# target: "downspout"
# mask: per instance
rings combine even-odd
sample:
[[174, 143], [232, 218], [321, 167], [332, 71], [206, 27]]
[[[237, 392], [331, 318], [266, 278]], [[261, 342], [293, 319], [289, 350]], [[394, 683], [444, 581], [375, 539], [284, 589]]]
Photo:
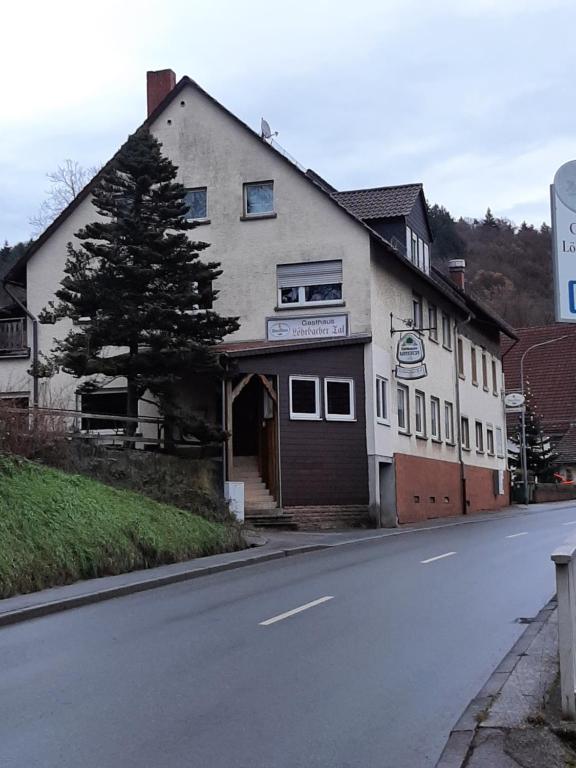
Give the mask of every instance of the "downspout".
[[458, 362], [458, 334], [460, 329], [472, 320], [473, 315], [470, 313], [464, 321], [455, 323], [454, 356], [455, 390], [455, 394], [457, 437], [458, 457], [460, 472], [460, 481], [461, 511], [463, 515], [467, 514], [466, 496], [465, 487], [465, 469], [462, 444], [461, 425], [460, 394], [460, 380]]
[[38, 349], [38, 320], [28, 309], [24, 303], [8, 288], [10, 284], [17, 286], [17, 284], [7, 280], [3, 280], [3, 287], [10, 298], [16, 303], [19, 308], [23, 310], [27, 317], [32, 323], [32, 366], [33, 388], [33, 405], [36, 409], [39, 404], [39, 386], [38, 363], [39, 350]]

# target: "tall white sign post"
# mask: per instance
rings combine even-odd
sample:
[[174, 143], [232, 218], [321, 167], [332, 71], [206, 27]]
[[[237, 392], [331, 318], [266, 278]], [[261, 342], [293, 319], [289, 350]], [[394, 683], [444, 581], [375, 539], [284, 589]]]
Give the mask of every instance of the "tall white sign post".
[[554, 262], [555, 296], [556, 320], [559, 322], [576, 323], [576, 159], [562, 165], [555, 174], [554, 181], [551, 187], [551, 206]]

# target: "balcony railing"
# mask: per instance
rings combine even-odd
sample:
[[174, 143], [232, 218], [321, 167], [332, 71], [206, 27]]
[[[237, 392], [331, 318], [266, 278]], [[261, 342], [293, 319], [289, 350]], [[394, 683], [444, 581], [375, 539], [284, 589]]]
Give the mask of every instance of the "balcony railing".
[[29, 352], [27, 343], [26, 318], [9, 318], [7, 319], [0, 319], [0, 356], [15, 356], [27, 354]]

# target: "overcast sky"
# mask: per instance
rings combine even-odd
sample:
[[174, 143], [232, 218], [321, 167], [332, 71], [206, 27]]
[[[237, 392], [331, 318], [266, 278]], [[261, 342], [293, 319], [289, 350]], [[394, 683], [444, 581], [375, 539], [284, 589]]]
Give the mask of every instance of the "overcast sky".
[[30, 236], [29, 217], [37, 211], [47, 186], [46, 174], [68, 157], [88, 166], [104, 163], [145, 117], [145, 71], [166, 68], [191, 77], [256, 130], [265, 115], [283, 147], [303, 165], [314, 169], [340, 190], [421, 181], [429, 201], [443, 204], [456, 216], [482, 216], [488, 206], [498, 215], [539, 224], [549, 218], [548, 186], [558, 165], [576, 157], [575, 63], [576, 3], [572, 0], [304, 0], [244, 3], [237, 0], [104, 0], [89, 5], [77, 0], [4, 4], [2, 11], [0, 143], [0, 238], [12, 243]]

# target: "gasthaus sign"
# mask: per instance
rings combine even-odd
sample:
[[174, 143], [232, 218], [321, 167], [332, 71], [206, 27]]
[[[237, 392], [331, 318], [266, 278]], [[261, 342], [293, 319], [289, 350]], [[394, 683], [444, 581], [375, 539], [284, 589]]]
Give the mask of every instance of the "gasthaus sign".
[[553, 238], [556, 318], [560, 322], [576, 323], [576, 161], [570, 161], [559, 168], [554, 177], [554, 182], [551, 186], [551, 206]]
[[346, 314], [324, 316], [271, 319], [267, 319], [267, 340], [273, 340], [328, 338], [344, 337], [348, 335], [348, 326]]

